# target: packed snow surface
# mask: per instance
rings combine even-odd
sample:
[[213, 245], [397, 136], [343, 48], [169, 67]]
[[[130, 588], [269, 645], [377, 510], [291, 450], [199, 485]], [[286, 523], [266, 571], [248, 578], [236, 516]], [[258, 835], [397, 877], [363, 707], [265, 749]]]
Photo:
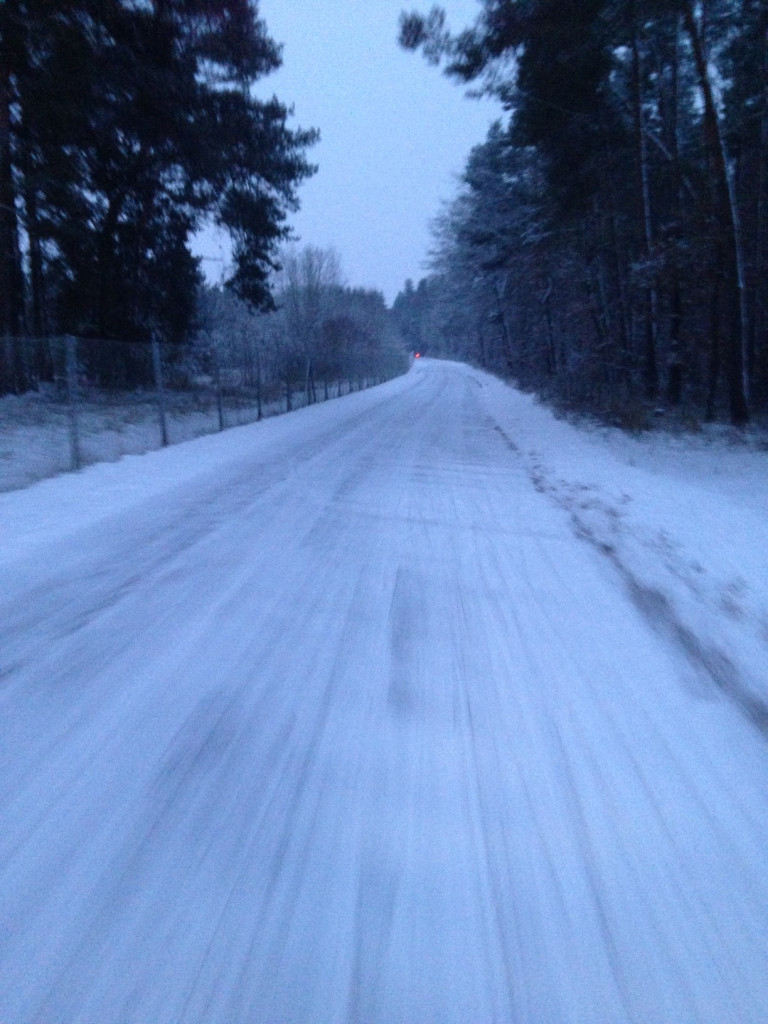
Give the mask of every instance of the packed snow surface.
[[754, 1024], [768, 1019], [768, 494], [765, 453], [719, 444], [636, 441], [559, 422], [533, 400], [466, 366], [422, 360], [399, 381], [287, 416], [44, 482], [0, 497], [0, 1020], [5, 1024], [619, 1024]]

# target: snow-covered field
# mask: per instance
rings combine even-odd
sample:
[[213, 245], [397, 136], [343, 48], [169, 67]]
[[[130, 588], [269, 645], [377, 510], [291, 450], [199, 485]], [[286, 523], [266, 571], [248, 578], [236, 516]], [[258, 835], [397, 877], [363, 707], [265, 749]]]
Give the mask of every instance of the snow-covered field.
[[0, 1020], [5, 1024], [261, 1024], [265, 1022], [501, 1022], [505, 1024], [758, 1024], [768, 1011], [768, 453], [723, 431], [691, 438], [640, 437], [572, 426], [496, 379], [459, 365], [422, 360], [402, 379], [346, 398], [141, 456], [130, 456], [0, 495]]

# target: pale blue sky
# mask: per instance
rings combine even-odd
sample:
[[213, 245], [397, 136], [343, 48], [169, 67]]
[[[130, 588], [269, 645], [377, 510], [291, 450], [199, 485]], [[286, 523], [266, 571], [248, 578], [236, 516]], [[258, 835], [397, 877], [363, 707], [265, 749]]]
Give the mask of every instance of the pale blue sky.
[[[416, 280], [425, 274], [423, 263], [430, 245], [429, 223], [439, 210], [441, 200], [450, 198], [471, 147], [483, 141], [489, 123], [501, 113], [494, 103], [466, 98], [462, 88], [448, 81], [419, 55], [402, 51], [396, 43], [401, 9], [429, 9], [430, 0], [263, 0], [258, 7], [273, 39], [284, 44], [282, 69], [261, 83], [260, 90], [295, 106], [294, 125], [319, 128], [323, 137], [310, 156], [320, 166], [317, 175], [301, 187], [302, 210], [291, 221], [302, 242], [337, 249], [349, 284], [380, 288], [390, 303], [408, 276]], [[446, 0], [443, 5], [454, 30], [471, 23], [480, 7], [476, 0]], [[207, 253], [216, 255], [216, 246], [208, 246]]]

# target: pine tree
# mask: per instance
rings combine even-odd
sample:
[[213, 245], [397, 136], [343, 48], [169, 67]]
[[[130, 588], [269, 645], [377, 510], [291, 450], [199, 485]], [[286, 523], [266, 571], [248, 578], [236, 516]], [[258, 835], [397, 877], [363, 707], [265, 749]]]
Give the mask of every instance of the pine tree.
[[[511, 144], [535, 151], [543, 177], [539, 228], [550, 240], [527, 254], [498, 254], [513, 280], [536, 277], [525, 269], [526, 259], [541, 261], [543, 250], [576, 272], [591, 323], [579, 328], [590, 354], [579, 362], [593, 377], [595, 395], [655, 403], [659, 392], [678, 405], [686, 392], [715, 415], [724, 378], [728, 416], [738, 426], [748, 421], [750, 379], [766, 380], [768, 356], [765, 273], [768, 250], [768, 42], [766, 6], [753, 0], [710, 0], [702, 6], [683, 0], [566, 0], [483, 0], [478, 18], [471, 28], [452, 36], [441, 10], [402, 16], [401, 44], [421, 51], [454, 79], [474, 82], [501, 98], [510, 114]], [[552, 323], [576, 315], [577, 303], [569, 281], [547, 301]], [[468, 252], [473, 222], [460, 217], [447, 252]], [[527, 305], [507, 284], [497, 318], [509, 336], [510, 302], [521, 312]], [[514, 226], [518, 200], [502, 172], [497, 175], [497, 192], [509, 195], [506, 218]], [[546, 349], [551, 349], [551, 332], [546, 329]]]
[[[208, 218], [233, 234], [236, 268], [232, 285], [255, 306], [270, 305], [268, 277], [285, 234], [287, 213], [297, 206], [297, 186], [314, 170], [304, 156], [317, 133], [288, 128], [289, 110], [277, 100], [260, 101], [253, 94], [253, 84], [280, 64], [280, 47], [270, 38], [253, 0], [156, 0], [140, 5], [124, 0], [49, 0], [44, 4], [12, 0], [0, 7], [0, 329], [5, 337], [56, 330], [107, 338], [145, 339], [158, 332], [173, 341], [185, 338], [192, 323], [200, 271], [187, 246], [191, 233]], [[2, 389], [22, 390], [27, 385], [7, 357], [2, 368]], [[4, 351], [23, 355], [22, 343], [6, 343]]]

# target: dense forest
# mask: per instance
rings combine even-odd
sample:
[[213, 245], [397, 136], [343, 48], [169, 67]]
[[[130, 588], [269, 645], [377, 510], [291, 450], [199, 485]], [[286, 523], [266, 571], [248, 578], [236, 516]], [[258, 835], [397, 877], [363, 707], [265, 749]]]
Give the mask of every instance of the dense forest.
[[[108, 365], [117, 343], [162, 340], [200, 353], [211, 333], [211, 309], [218, 304], [248, 343], [247, 366], [272, 364], [274, 379], [302, 380], [309, 400], [328, 372], [377, 374], [395, 361], [397, 330], [409, 348], [471, 360], [568, 405], [639, 425], [664, 410], [743, 424], [768, 408], [768, 4], [753, 0], [480, 0], [475, 24], [452, 34], [441, 9], [401, 15], [400, 40], [455, 80], [500, 99], [505, 113], [469, 156], [459, 190], [436, 219], [430, 275], [400, 293], [389, 318], [382, 295], [346, 288], [333, 253], [285, 249], [301, 183], [315, 171], [308, 157], [318, 132], [289, 126], [289, 107], [254, 87], [281, 63], [281, 53], [252, 0], [5, 0], [0, 6], [0, 393], [22, 393], [56, 376], [50, 339], [63, 334], [104, 342], [104, 358], [90, 361], [106, 383], [119, 377]], [[207, 290], [189, 242], [204, 225], [215, 225], [231, 238], [232, 264], [224, 293]]]
[[189, 341], [194, 332], [202, 276], [188, 241], [201, 224], [214, 224], [229, 234], [234, 254], [228, 287], [252, 310], [272, 309], [272, 284], [279, 247], [288, 236], [287, 215], [297, 206], [297, 187], [314, 169], [305, 155], [318, 133], [288, 127], [289, 109], [276, 99], [259, 100], [252, 86], [280, 64], [281, 54], [251, 0], [4, 0], [0, 7], [0, 392], [22, 392], [53, 376], [48, 338], [63, 333], [107, 341], [146, 341], [156, 336], [167, 342]]
[[437, 218], [431, 274], [416, 287], [409, 282], [394, 307], [411, 347], [469, 359], [574, 407], [602, 412], [621, 422], [639, 423], [663, 409], [741, 424], [768, 407], [768, 5], [761, 0], [484, 0], [474, 25], [453, 35], [440, 8], [401, 16], [400, 43], [442, 66], [448, 77], [499, 97], [507, 114], [469, 156], [459, 192]]

